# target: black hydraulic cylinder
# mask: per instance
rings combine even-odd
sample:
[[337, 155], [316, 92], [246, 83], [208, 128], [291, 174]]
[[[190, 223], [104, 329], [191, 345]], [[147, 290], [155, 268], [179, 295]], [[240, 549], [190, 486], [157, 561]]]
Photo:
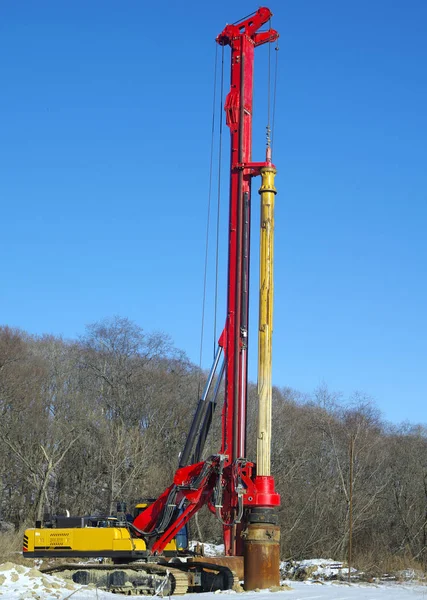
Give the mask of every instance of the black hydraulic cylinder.
[[214, 377], [219, 361], [222, 352], [222, 348], [219, 348], [215, 356], [213, 365], [210, 372], [202, 397], [199, 400], [197, 407], [183, 451], [180, 457], [179, 466], [180, 468], [188, 465], [189, 458], [190, 458], [199, 428], [206, 411], [208, 403], [206, 402]]
[[222, 365], [221, 365], [216, 384], [214, 390], [212, 398], [209, 403], [208, 409], [206, 411], [197, 442], [195, 451], [192, 462], [196, 463], [200, 461], [205, 444], [207, 436], [209, 432], [212, 420], [213, 414], [216, 408], [218, 395], [223, 376], [225, 369], [225, 361], [223, 361]]

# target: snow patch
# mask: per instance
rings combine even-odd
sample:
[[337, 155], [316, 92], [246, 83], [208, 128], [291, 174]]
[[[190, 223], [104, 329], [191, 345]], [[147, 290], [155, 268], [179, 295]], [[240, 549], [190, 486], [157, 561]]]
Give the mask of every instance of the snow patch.
[[[305, 581], [315, 580], [324, 581], [331, 580], [348, 579], [348, 567], [341, 562], [331, 559], [318, 558], [314, 559], [309, 559], [298, 561], [282, 561], [280, 565], [280, 570], [282, 578], [286, 579], [288, 578], [296, 580]], [[356, 568], [351, 568], [351, 579], [356, 579], [360, 575]]]
[[[231, 595], [236, 600], [387, 600], [412, 600], [426, 596], [427, 587], [408, 583], [403, 584], [391, 583], [373, 585], [367, 584], [351, 584], [341, 581], [333, 581], [311, 579], [310, 581], [285, 581], [292, 589], [267, 590], [239, 593], [232, 591], [218, 592], [222, 594]], [[118, 600], [120, 595], [102, 591], [91, 586], [82, 586], [53, 575], [45, 575], [37, 569], [9, 563], [0, 564], [0, 600]], [[308, 561], [302, 561], [305, 567], [313, 567], [319, 571], [331, 569], [333, 572], [339, 563], [330, 559], [316, 559]], [[218, 596], [214, 592], [201, 595], [199, 600], [216, 600]], [[196, 595], [177, 596], [177, 600], [194, 600]], [[219, 546], [209, 544], [208, 551], [216, 552], [220, 551]]]
[[197, 552], [197, 547], [202, 548], [203, 555], [208, 557], [219, 556], [224, 556], [224, 544], [217, 544], [217, 545], [210, 543], [201, 543], [193, 540], [189, 542], [189, 549], [194, 552]]
[[117, 600], [117, 595], [110, 593], [91, 589], [87, 586], [83, 586], [75, 584], [71, 581], [63, 579], [58, 576], [44, 574], [37, 569], [15, 564], [10, 562], [7, 562], [0, 565], [0, 590], [1, 600], [17, 599], [22, 600], [66, 600], [71, 597], [74, 600], [85, 600], [93, 598]]

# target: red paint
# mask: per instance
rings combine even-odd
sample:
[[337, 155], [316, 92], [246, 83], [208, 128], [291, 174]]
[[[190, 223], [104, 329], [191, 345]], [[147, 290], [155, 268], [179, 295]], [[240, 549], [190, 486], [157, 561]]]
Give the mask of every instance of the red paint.
[[[231, 142], [228, 273], [227, 300], [227, 316], [223, 337], [226, 341], [224, 348], [226, 364], [225, 381], [225, 399], [222, 418], [222, 440], [221, 453], [227, 455], [226, 465], [233, 464], [238, 459], [246, 456], [247, 355], [248, 332], [247, 321], [243, 322], [242, 315], [249, 312], [249, 300], [243, 289], [243, 271], [249, 272], [249, 256], [244, 265], [243, 250], [243, 219], [245, 194], [248, 202], [247, 215], [250, 223], [251, 180], [266, 163], [252, 163], [252, 119], [254, 63], [254, 48], [264, 43], [275, 41], [279, 36], [273, 29], [258, 34], [258, 29], [270, 20], [272, 14], [268, 8], [260, 8], [254, 15], [239, 23], [227, 26], [217, 38], [218, 44], [231, 46], [231, 86], [225, 102], [226, 122], [230, 130]], [[239, 532], [240, 527], [232, 534], [229, 527], [224, 527], [225, 554], [242, 554], [242, 548]], [[228, 514], [231, 522], [237, 506], [237, 495], [231, 478], [227, 481], [223, 513]], [[256, 488], [245, 494], [245, 505], [256, 503]], [[241, 473], [247, 487], [254, 487], [253, 480]], [[264, 493], [261, 498], [267, 500]], [[248, 496], [253, 499], [248, 503]], [[273, 499], [273, 504], [279, 504]]]
[[[273, 507], [279, 505], [280, 499], [274, 488], [274, 477], [257, 477], [255, 465], [245, 459], [246, 453], [247, 352], [249, 300], [245, 288], [244, 274], [249, 274], [249, 245], [251, 182], [253, 176], [259, 175], [260, 169], [272, 162], [252, 162], [252, 121], [254, 48], [262, 44], [275, 41], [278, 37], [277, 32], [271, 29], [259, 34], [258, 29], [270, 20], [271, 14], [269, 8], [260, 8], [254, 15], [239, 23], [226, 26], [216, 40], [220, 45], [229, 45], [231, 49], [231, 86], [225, 102], [226, 122], [230, 130], [231, 144], [229, 221], [229, 246], [227, 292], [227, 314], [225, 327], [220, 337], [219, 344], [224, 350], [226, 364], [225, 381], [225, 397], [222, 415], [222, 437], [220, 455], [215, 455], [206, 461], [178, 469], [175, 475], [173, 484], [150, 506], [135, 519], [134, 526], [145, 532], [152, 532], [158, 527], [172, 491], [178, 491], [172, 502], [177, 506], [186, 506], [179, 516], [177, 511], [168, 528], [152, 537], [143, 535], [152, 553], [161, 552], [177, 533], [204, 504], [213, 512], [217, 512], [213, 502], [213, 494], [220, 477], [222, 486], [221, 516], [225, 524], [223, 529], [226, 555], [243, 555], [243, 547], [240, 535], [244, 523], [233, 525], [238, 513], [238, 497], [239, 487], [244, 490], [243, 503], [245, 507], [256, 506]], [[245, 249], [244, 226], [246, 218], [248, 235]], [[246, 288], [250, 285], [246, 279]]]

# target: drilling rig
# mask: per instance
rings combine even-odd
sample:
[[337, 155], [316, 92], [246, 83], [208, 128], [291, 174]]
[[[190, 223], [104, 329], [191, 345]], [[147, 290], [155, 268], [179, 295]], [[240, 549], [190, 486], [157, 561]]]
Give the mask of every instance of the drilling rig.
[[[265, 162], [252, 162], [252, 119], [255, 48], [278, 40], [278, 33], [271, 28], [259, 30], [271, 20], [272, 12], [264, 6], [245, 19], [226, 27], [216, 38], [218, 45], [231, 48], [231, 83], [224, 107], [231, 139], [228, 244], [227, 315], [207, 382], [198, 404], [173, 482], [157, 499], [144, 505], [132, 522], [120, 517], [99, 528], [99, 522], [61, 519], [25, 531], [23, 554], [28, 557], [109, 557], [116, 565], [68, 565], [50, 568], [50, 572], [69, 569], [75, 581], [87, 583], [102, 572], [107, 589], [120, 592], [125, 584], [137, 593], [180, 593], [230, 588], [236, 583], [235, 566], [242, 562], [245, 590], [279, 585], [279, 558], [280, 532], [278, 524], [278, 509], [280, 501], [270, 469], [271, 424], [274, 202], [276, 191], [274, 183], [276, 170], [273, 164], [268, 139]], [[261, 177], [260, 262], [258, 356], [258, 387], [259, 409], [256, 463], [247, 458], [246, 438], [248, 362], [250, 238], [252, 205], [251, 186], [253, 177]], [[180, 549], [176, 537], [202, 506], [207, 506], [222, 523], [225, 552], [224, 558], [179, 560], [179, 556], [187, 554], [185, 548]], [[223, 381], [225, 393], [222, 411], [222, 434], [219, 452], [202, 460], [204, 447]], [[122, 507], [118, 514], [123, 515], [126, 509]]]

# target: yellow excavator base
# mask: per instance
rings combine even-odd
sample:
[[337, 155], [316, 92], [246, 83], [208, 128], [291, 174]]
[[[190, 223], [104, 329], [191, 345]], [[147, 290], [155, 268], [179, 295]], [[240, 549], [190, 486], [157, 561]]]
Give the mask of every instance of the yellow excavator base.
[[[131, 537], [129, 530], [125, 527], [87, 527], [77, 528], [35, 528], [27, 529], [24, 534], [23, 557], [44, 557], [48, 556], [59, 557], [96, 557], [127, 558], [131, 559], [147, 557], [148, 553], [144, 540]], [[164, 554], [173, 554], [177, 552], [176, 540], [172, 540], [165, 548]]]

